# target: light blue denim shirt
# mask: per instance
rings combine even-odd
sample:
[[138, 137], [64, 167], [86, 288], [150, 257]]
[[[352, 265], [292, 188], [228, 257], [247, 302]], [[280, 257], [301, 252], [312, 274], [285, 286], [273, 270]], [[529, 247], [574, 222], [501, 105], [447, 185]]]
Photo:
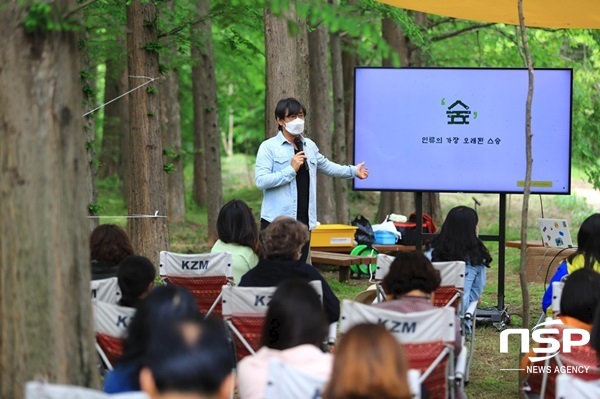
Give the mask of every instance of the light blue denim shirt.
[[[297, 199], [296, 172], [291, 165], [291, 160], [294, 155], [294, 146], [287, 141], [281, 130], [276, 136], [266, 140], [260, 145], [257, 155], [255, 169], [255, 179], [256, 185], [264, 194], [261, 210], [261, 218], [271, 223], [277, 216], [287, 216], [297, 219]], [[303, 137], [305, 153], [309, 167], [310, 184], [309, 189], [309, 230], [315, 229], [317, 220], [316, 206], [317, 200], [317, 171], [333, 177], [350, 178], [356, 177], [356, 166], [344, 166], [330, 161], [320, 153], [318, 148], [312, 140]]]

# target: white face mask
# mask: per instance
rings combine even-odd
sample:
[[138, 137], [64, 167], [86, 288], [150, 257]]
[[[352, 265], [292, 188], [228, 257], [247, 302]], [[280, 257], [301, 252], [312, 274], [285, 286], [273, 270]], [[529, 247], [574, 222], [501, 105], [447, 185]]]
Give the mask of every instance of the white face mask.
[[293, 120], [292, 121], [285, 124], [285, 128], [287, 132], [293, 135], [300, 135], [304, 130], [304, 124], [305, 124], [304, 120], [300, 119], [301, 118], [297, 118]]

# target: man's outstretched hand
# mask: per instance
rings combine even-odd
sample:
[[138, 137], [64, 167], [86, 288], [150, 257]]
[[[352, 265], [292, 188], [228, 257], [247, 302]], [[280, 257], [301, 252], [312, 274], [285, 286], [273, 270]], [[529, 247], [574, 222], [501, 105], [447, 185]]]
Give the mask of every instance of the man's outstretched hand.
[[360, 179], [365, 179], [368, 177], [369, 173], [368, 167], [367, 169], [365, 166], [365, 162], [362, 162], [357, 165], [356, 164], [357, 170], [357, 177]]

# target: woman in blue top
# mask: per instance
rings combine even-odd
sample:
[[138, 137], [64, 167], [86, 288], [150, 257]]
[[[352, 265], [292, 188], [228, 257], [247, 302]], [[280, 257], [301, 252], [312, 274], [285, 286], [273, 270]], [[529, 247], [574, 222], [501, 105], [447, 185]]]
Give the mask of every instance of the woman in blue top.
[[[591, 268], [600, 274], [600, 213], [595, 213], [588, 217], [581, 225], [577, 236], [578, 250], [561, 263], [551, 280], [545, 293], [542, 302], [543, 312], [547, 312], [552, 302], [552, 282], [559, 282], [575, 271], [584, 268]], [[549, 316], [553, 316], [550, 312]]]
[[433, 249], [431, 254], [433, 262], [456, 261], [464, 261], [466, 265], [466, 272], [463, 302], [465, 309], [472, 301], [478, 301], [483, 292], [486, 280], [486, 268], [490, 267], [492, 259], [488, 250], [478, 236], [478, 215], [474, 209], [464, 206], [458, 206], [450, 210], [439, 232], [432, 240], [431, 245]]

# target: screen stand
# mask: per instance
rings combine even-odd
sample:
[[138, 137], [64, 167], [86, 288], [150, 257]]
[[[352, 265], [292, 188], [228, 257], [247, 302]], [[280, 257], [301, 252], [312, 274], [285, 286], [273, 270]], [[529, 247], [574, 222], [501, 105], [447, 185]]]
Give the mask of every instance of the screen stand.
[[[498, 286], [497, 291], [498, 293], [497, 306], [492, 308], [482, 309], [478, 308], [477, 313], [477, 321], [490, 322], [500, 331], [504, 329], [509, 318], [505, 304], [505, 261], [506, 239], [506, 194], [499, 194], [499, 219], [498, 221], [499, 231], [497, 235], [480, 235], [481, 241], [487, 241], [498, 242]], [[422, 230], [422, 223], [416, 223], [416, 250], [423, 249], [424, 238], [433, 236], [433, 234], [425, 234]], [[423, 212], [423, 192], [415, 192], [416, 218], [417, 221], [422, 220]]]

